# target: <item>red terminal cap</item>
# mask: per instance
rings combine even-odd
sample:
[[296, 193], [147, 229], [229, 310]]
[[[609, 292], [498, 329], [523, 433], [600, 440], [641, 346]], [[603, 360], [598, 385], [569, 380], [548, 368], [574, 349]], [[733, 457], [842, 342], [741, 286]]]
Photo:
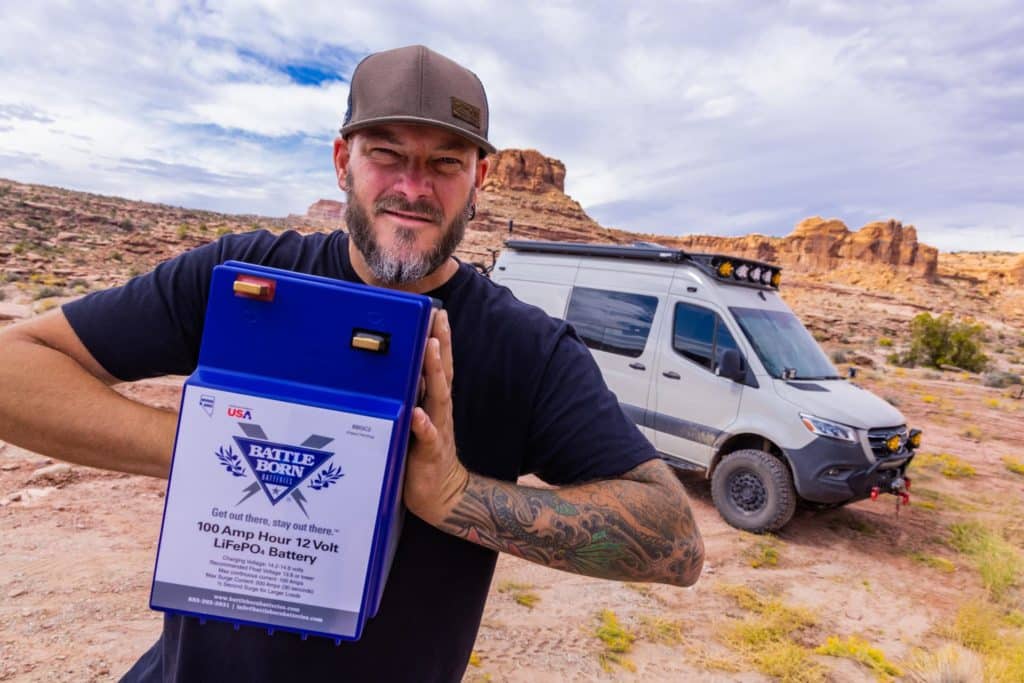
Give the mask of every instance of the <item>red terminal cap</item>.
[[272, 302], [275, 296], [276, 284], [274, 280], [246, 275], [238, 275], [233, 284], [233, 291], [236, 296], [268, 302]]

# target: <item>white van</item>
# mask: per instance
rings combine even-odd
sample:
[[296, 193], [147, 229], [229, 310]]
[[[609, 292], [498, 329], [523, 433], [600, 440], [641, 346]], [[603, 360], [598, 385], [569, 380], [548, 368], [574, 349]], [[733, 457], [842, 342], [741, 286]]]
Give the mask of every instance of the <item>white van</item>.
[[910, 483], [904, 473], [922, 439], [919, 430], [908, 430], [903, 416], [895, 407], [842, 377], [778, 293], [782, 270], [769, 264], [715, 254], [693, 254], [656, 245], [621, 246], [509, 240], [490, 275], [517, 297], [571, 323], [592, 353], [623, 408], [667, 462], [681, 468], [703, 470], [710, 479], [713, 499], [722, 516], [733, 526], [755, 532], [779, 529], [791, 519], [798, 499], [820, 506], [836, 506], [884, 493], [897, 494], [907, 503]]

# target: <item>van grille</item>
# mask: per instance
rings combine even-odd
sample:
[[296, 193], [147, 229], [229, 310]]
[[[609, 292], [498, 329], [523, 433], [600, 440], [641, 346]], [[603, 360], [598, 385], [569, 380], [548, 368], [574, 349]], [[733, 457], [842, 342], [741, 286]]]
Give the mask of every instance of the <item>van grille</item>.
[[[906, 452], [906, 442], [908, 435], [908, 431], [906, 425], [899, 425], [901, 426], [870, 429], [868, 433], [868, 439], [872, 452], [876, 458], [886, 458]], [[891, 453], [884, 443], [893, 435], [899, 435], [903, 444], [899, 452], [895, 454]]]

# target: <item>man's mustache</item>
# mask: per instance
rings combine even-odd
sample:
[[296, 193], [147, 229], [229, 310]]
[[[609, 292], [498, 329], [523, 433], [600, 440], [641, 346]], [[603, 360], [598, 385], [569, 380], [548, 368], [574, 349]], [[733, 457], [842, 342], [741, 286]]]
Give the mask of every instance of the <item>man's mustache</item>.
[[411, 202], [402, 196], [392, 195], [381, 198], [374, 202], [373, 206], [374, 216], [386, 211], [396, 211], [415, 214], [440, 225], [444, 217], [442, 210], [436, 207], [426, 200], [422, 199]]

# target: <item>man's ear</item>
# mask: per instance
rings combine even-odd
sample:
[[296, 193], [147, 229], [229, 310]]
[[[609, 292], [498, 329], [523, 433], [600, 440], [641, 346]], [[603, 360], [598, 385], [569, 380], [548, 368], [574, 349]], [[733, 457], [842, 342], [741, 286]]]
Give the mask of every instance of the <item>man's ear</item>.
[[489, 170], [489, 156], [486, 156], [476, 162], [476, 171], [475, 186], [478, 190], [481, 189]]
[[350, 158], [349, 145], [349, 141], [343, 138], [339, 137], [335, 139], [333, 149], [333, 156], [336, 173], [338, 186], [343, 192], [348, 190], [346, 183], [349, 162]]

